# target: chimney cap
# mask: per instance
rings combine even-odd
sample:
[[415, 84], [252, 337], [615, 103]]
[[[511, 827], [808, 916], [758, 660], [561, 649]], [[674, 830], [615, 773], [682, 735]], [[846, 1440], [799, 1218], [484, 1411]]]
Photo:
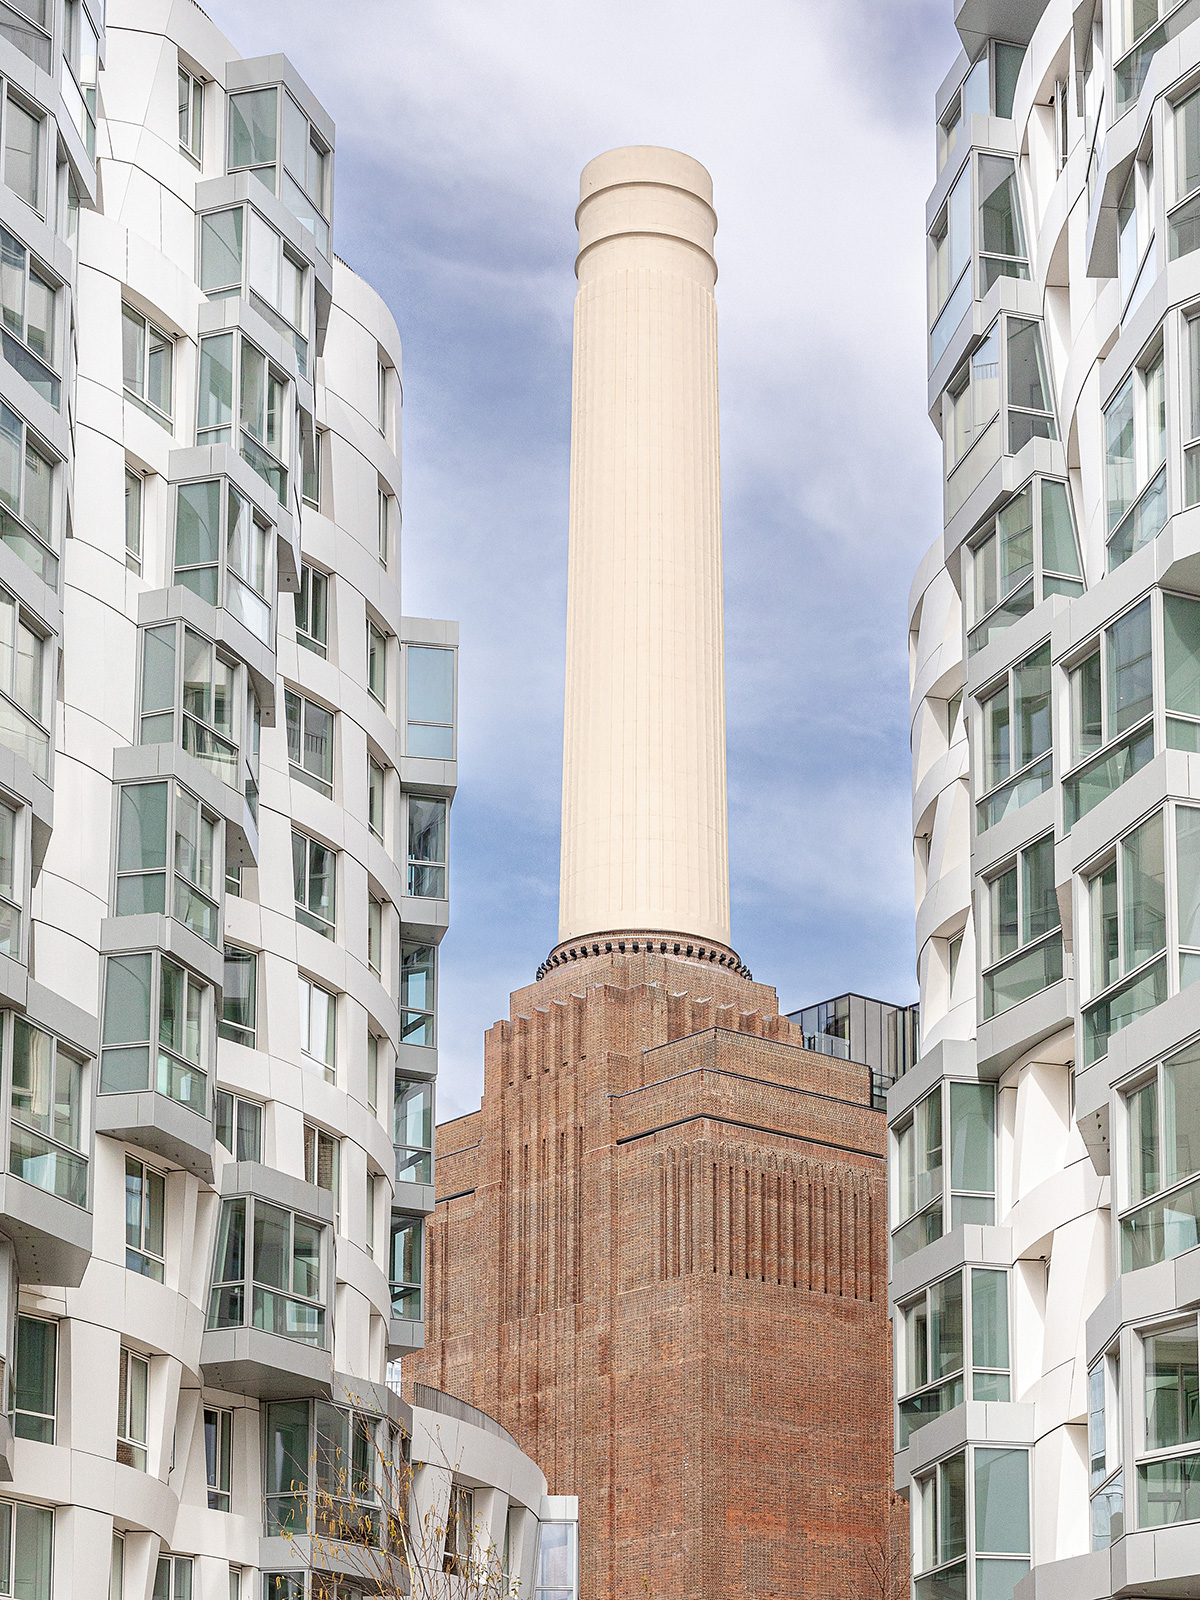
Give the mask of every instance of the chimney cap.
[[580, 182], [580, 201], [584, 201], [603, 189], [630, 184], [653, 184], [681, 189], [698, 197], [711, 208], [713, 200], [712, 177], [700, 162], [680, 151], [656, 146], [627, 146], [610, 150], [590, 160], [582, 171]]

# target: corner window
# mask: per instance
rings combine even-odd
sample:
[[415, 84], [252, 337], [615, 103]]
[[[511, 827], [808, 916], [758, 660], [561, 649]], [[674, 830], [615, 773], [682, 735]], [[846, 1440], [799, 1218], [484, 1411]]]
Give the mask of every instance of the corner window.
[[1055, 889], [1054, 836], [1049, 834], [1018, 852], [1015, 860], [987, 883], [990, 935], [989, 964], [983, 975], [983, 1016], [989, 1020], [1062, 979], [1063, 958], [1059, 908]]
[[[968, 1568], [974, 1565], [975, 1595], [1009, 1595], [1030, 1567], [1030, 1525], [1028, 1454], [1027, 1450], [976, 1446], [939, 1463], [934, 1470], [913, 1480], [917, 1501], [914, 1511], [916, 1593], [967, 1594]], [[922, 1581], [936, 1575], [937, 1584]]]
[[334, 721], [333, 713], [314, 701], [304, 698], [294, 690], [284, 689], [286, 733], [291, 776], [326, 796], [332, 796]]
[[1088, 1443], [1089, 1451], [1091, 1546], [1093, 1550], [1107, 1548], [1124, 1533], [1123, 1473], [1121, 1469], [1120, 1382], [1120, 1362], [1116, 1348], [1091, 1366], [1088, 1373]]
[[1176, 0], [1121, 0], [1113, 9], [1114, 50], [1117, 56], [1114, 69], [1114, 96], [1113, 121], [1117, 120], [1132, 106], [1139, 96], [1155, 54], [1166, 41], [1166, 33], [1159, 20], [1174, 4]]
[[1067, 830], [1150, 761], [1154, 752], [1153, 713], [1153, 667], [1151, 602], [1148, 596], [1103, 630], [1092, 650], [1069, 670], [1071, 722], [1068, 776], [1063, 779], [1064, 824]]
[[262, 1106], [256, 1102], [237, 1097], [225, 1090], [216, 1090], [214, 1097], [214, 1127], [216, 1140], [240, 1162], [262, 1162]]
[[999, 323], [995, 323], [948, 386], [945, 399], [944, 429], [947, 475], [952, 472], [996, 419], [1000, 408], [1000, 342]]
[[1200, 1450], [1183, 1451], [1182, 1447], [1200, 1445], [1200, 1372], [1197, 1348], [1197, 1324], [1194, 1316], [1178, 1326], [1156, 1328], [1141, 1335], [1145, 1383], [1142, 1443], [1138, 1468], [1138, 1525], [1144, 1529], [1200, 1519]]
[[292, 832], [292, 848], [295, 908], [296, 921], [331, 940], [335, 937], [335, 877], [336, 853], [327, 846], [297, 831]]
[[1029, 272], [1014, 159], [1010, 157], [981, 153], [977, 159], [980, 260], [980, 294], [984, 296], [999, 277], [1028, 280]]
[[299, 979], [301, 1050], [303, 1055], [320, 1065], [328, 1082], [335, 1082], [336, 1010], [336, 997], [302, 975]]
[[[976, 1401], [1007, 1401], [1010, 1397], [1008, 1295], [1006, 1271], [975, 1267], [946, 1277], [900, 1308], [898, 1366], [901, 1376], [897, 1444], [902, 1449], [913, 1433], [933, 1419], [963, 1403], [966, 1393], [964, 1371], [970, 1370], [970, 1397]], [[969, 1294], [964, 1298], [964, 1282], [969, 1283]]]
[[42, 155], [44, 120], [42, 115], [25, 104], [9, 88], [4, 101], [4, 181], [7, 187], [34, 210], [39, 215], [43, 215], [41, 197]]
[[125, 494], [124, 509], [126, 564], [129, 570], [139, 575], [142, 571], [144, 480], [140, 475], [127, 468], [125, 474]]
[[47, 0], [18, 0], [17, 9], [6, 7], [0, 15], [0, 37], [4, 37], [45, 73], [51, 71], [51, 50], [50, 27], [47, 10]]
[[[945, 1082], [919, 1102], [912, 1112], [894, 1126], [892, 1261], [898, 1263], [943, 1235], [946, 1229], [967, 1225], [992, 1225], [995, 1220], [995, 1163], [996, 1117], [994, 1085], [982, 1083]], [[948, 1208], [944, 1182], [942, 1126], [949, 1125], [950, 1177]]]
[[332, 153], [286, 88], [278, 86], [232, 94], [229, 98], [228, 171], [247, 168], [289, 208], [302, 226], [312, 233], [318, 248], [325, 257], [330, 254], [329, 224]]
[[57, 411], [60, 405], [60, 381], [55, 372], [57, 359], [55, 310], [60, 283], [48, 270], [33, 260], [24, 244], [6, 229], [0, 226], [0, 297], [3, 313], [3, 327], [0, 331], [0, 342], [6, 362], [22, 377]]
[[939, 173], [960, 146], [961, 141], [970, 137], [972, 115], [993, 116], [1003, 119], [1011, 119], [1016, 82], [1025, 52], [1025, 46], [992, 40], [972, 65], [960, 89], [952, 99], [943, 114], [938, 126], [938, 167]]
[[1167, 516], [1165, 385], [1161, 342], [1157, 353], [1128, 376], [1104, 411], [1108, 545], [1108, 571], [1112, 571], [1159, 534]]
[[56, 458], [16, 413], [0, 401], [0, 538], [47, 586], [58, 588], [58, 540], [54, 520], [54, 485]]
[[446, 844], [447, 802], [443, 799], [432, 799], [408, 794], [408, 894], [414, 898], [446, 899]]
[[972, 626], [968, 638], [968, 654], [973, 656], [1052, 593], [1077, 596], [1084, 590], [1067, 485], [1061, 481], [1035, 478], [1003, 507], [971, 549], [970, 611]]
[[204, 85], [188, 71], [181, 67], [178, 70], [178, 133], [180, 148], [200, 166], [202, 159], [202, 144]]
[[173, 412], [173, 338], [127, 304], [122, 304], [123, 383], [125, 395], [170, 432]]
[[1127, 1173], [1120, 1226], [1121, 1271], [1131, 1271], [1172, 1258], [1200, 1243], [1200, 1183], [1195, 1176], [1200, 1172], [1200, 1045], [1193, 1043], [1156, 1066], [1152, 1075], [1124, 1093], [1121, 1103], [1127, 1131], [1126, 1156]]
[[126, 1205], [126, 1268], [161, 1283], [164, 1274], [165, 1177], [138, 1159], [127, 1154], [125, 1191]]
[[408, 644], [405, 649], [406, 687], [406, 753], [411, 756], [450, 760], [454, 758], [454, 650]]
[[239, 790], [238, 699], [249, 699], [244, 689], [239, 693], [239, 667], [204, 636], [187, 626], [173, 622], [143, 629], [140, 735], [141, 744], [171, 743], [178, 737], [183, 750], [201, 762], [213, 775]]
[[396, 1155], [396, 1178], [398, 1182], [429, 1184], [433, 1183], [433, 1104], [433, 1084], [396, 1078], [394, 1112], [394, 1139]]
[[401, 961], [401, 1041], [408, 1044], [432, 1046], [434, 1041], [436, 947], [406, 941], [402, 944]]
[[[375, 1572], [374, 1557], [355, 1547], [380, 1545], [384, 1527], [382, 1512], [393, 1491], [397, 1451], [383, 1418], [365, 1412], [336, 1407], [324, 1401], [288, 1400], [265, 1404], [264, 1533], [288, 1538], [336, 1521], [339, 1540], [344, 1540], [348, 1559], [360, 1554], [368, 1572]], [[303, 1574], [264, 1574], [266, 1600], [304, 1600]], [[397, 1516], [399, 1507], [387, 1506], [390, 1517]]]
[[424, 1250], [423, 1221], [417, 1217], [393, 1222], [391, 1238], [389, 1284], [391, 1295], [391, 1314], [394, 1319], [420, 1322], [423, 1318], [422, 1294]]
[[1158, 811], [1117, 842], [1110, 861], [1085, 879], [1090, 958], [1090, 989], [1093, 999], [1083, 1007], [1083, 1057], [1085, 1066], [1106, 1055], [1111, 1035], [1167, 999], [1167, 920], [1163, 813]]
[[1050, 788], [1052, 775], [1051, 647], [1048, 641], [1006, 672], [998, 687], [980, 696], [976, 738], [977, 779], [975, 792], [983, 796], [976, 805], [976, 832], [982, 833]]
[[252, 1049], [256, 1048], [257, 998], [257, 952], [225, 944], [224, 950], [224, 970], [222, 1016], [218, 1031], [221, 1038]]
[[207, 1029], [208, 988], [165, 955], [152, 952], [107, 957], [100, 1076], [100, 1093], [159, 1092], [207, 1118]]
[[231, 1505], [233, 1411], [206, 1407], [203, 1415], [208, 1509], [229, 1512]]
[[322, 657], [327, 656], [328, 636], [328, 576], [307, 563], [302, 563], [300, 590], [294, 595], [296, 639], [298, 644]]
[[1008, 452], [1016, 455], [1032, 438], [1057, 439], [1047, 368], [1040, 323], [1008, 316], [1005, 320], [1008, 411]]
[[87, 1131], [84, 1106], [85, 1066], [52, 1036], [17, 1016], [12, 1023], [12, 1083], [9, 1163], [11, 1174], [81, 1208], [87, 1205], [88, 1187]]
[[200, 285], [210, 301], [245, 295], [253, 309], [295, 352], [300, 375], [307, 378], [309, 349], [307, 334], [310, 318], [307, 264], [286, 244], [277, 230], [252, 206], [240, 205], [201, 215], [199, 225]]
[[244, 461], [272, 488], [281, 504], [287, 504], [289, 443], [287, 437], [289, 382], [269, 361], [266, 355], [241, 333], [227, 332], [200, 339], [199, 388], [196, 435], [197, 444], [236, 444]]
[[323, 1225], [252, 1195], [222, 1201], [207, 1325], [211, 1329], [253, 1327], [318, 1348], [325, 1348], [325, 1311], [323, 1291], [322, 1241], [325, 1230]]
[[[172, 781], [121, 785], [118, 816], [115, 916], [167, 912], [213, 946], [218, 942], [220, 920], [217, 886], [221, 880], [221, 823], [192, 793]], [[173, 848], [168, 862], [168, 840], [173, 838]]]
[[221, 605], [266, 645], [272, 644], [272, 606], [274, 587], [271, 562], [272, 526], [227, 480], [212, 480], [180, 485], [177, 491], [174, 580], [214, 607]]
[[51, 1444], [55, 1442], [58, 1340], [57, 1321], [18, 1315], [16, 1331], [16, 1360], [13, 1378], [13, 1431], [16, 1436]]

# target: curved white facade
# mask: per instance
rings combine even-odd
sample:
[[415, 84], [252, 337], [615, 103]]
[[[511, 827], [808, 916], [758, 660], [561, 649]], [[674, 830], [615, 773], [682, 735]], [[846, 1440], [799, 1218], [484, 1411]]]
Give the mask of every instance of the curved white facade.
[[303, 1539], [319, 1449], [360, 1436], [399, 1450], [412, 1419], [387, 1382], [389, 1363], [421, 1344], [422, 1217], [431, 1211], [436, 949], [448, 922], [446, 834], [454, 781], [455, 624], [404, 619], [399, 585], [401, 341], [388, 308], [331, 250], [334, 125], [283, 56], [244, 61], [192, 2], [32, 0], [0, 16], [4, 324], [0, 403], [0, 681], [0, 1269], [5, 1410], [0, 1471], [0, 1565], [36, 1600], [112, 1596], [309, 1597]]
[[1200, 1412], [1197, 1351], [1200, 1189], [1200, 892], [1200, 559], [1200, 29], [1193, 6], [965, 3], [955, 9], [964, 50], [937, 97], [939, 174], [927, 208], [930, 278], [929, 408], [945, 450], [944, 531], [923, 560], [910, 596], [914, 852], [923, 1056], [889, 1094], [897, 1409], [896, 1485], [912, 1499], [914, 1594], [958, 1597], [1187, 1595], [1200, 1583]]

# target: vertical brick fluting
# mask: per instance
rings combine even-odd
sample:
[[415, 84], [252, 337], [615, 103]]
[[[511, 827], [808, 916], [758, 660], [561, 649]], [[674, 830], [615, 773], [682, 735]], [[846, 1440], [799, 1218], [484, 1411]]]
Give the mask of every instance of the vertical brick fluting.
[[768, 986], [673, 956], [612, 954], [579, 961], [512, 995], [511, 1016], [487, 1032], [482, 1109], [437, 1129], [437, 1211], [428, 1228], [426, 1350], [404, 1362], [405, 1377], [454, 1393], [498, 1418], [545, 1471], [550, 1492], [580, 1495], [581, 1600], [714, 1599], [892, 1600], [896, 1574], [906, 1571], [902, 1518], [891, 1502], [891, 1375], [886, 1293], [884, 1116], [871, 1109], [867, 1069], [806, 1051]]

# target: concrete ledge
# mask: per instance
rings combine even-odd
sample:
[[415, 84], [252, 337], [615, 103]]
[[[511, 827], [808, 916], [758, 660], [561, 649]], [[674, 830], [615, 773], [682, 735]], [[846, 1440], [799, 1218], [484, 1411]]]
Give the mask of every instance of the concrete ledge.
[[273, 1167], [254, 1162], [226, 1162], [220, 1174], [220, 1192], [223, 1198], [238, 1196], [255, 1196], [282, 1207], [314, 1218], [332, 1227], [335, 1220], [336, 1209], [334, 1196], [327, 1190]]
[[207, 1118], [152, 1089], [119, 1093], [97, 1094], [95, 1104], [95, 1131], [128, 1142], [158, 1155], [209, 1183], [213, 1180], [212, 1125]]
[[396, 1179], [392, 1204], [392, 1212], [400, 1212], [411, 1215], [431, 1216], [437, 1207], [434, 1185]]
[[310, 1396], [332, 1399], [334, 1375], [332, 1353], [258, 1328], [206, 1329], [201, 1340], [200, 1365], [205, 1384], [223, 1391], [267, 1398]]
[[425, 1349], [425, 1331], [424, 1322], [392, 1318], [389, 1322], [389, 1354], [392, 1358]]
[[[1073, 1026], [1075, 1013], [1074, 982], [1072, 977], [1065, 977], [979, 1026], [977, 1040], [977, 1073], [981, 1080], [998, 1080], [1007, 1068], [1049, 1038]], [[1064, 953], [1064, 962], [1071, 958]]]
[[93, 1220], [92, 1213], [11, 1174], [0, 1174], [0, 1230], [10, 1238], [15, 1249], [20, 1280], [27, 1285], [43, 1284], [75, 1288], [80, 1284], [92, 1253]]

